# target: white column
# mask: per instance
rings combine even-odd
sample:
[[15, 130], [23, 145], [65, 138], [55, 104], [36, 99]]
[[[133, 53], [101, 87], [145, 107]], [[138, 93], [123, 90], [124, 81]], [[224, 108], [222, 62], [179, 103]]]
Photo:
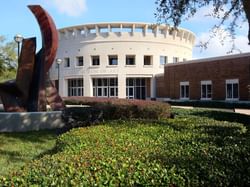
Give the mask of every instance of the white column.
[[126, 98], [126, 76], [124, 75], [118, 75], [118, 98]]
[[84, 78], [84, 96], [91, 97], [93, 96], [93, 89], [92, 80], [90, 76], [85, 75]]
[[156, 80], [155, 76], [153, 76], [150, 81], [151, 86], [150, 84], [151, 91], [150, 94], [151, 95], [151, 99], [155, 99], [156, 97]]

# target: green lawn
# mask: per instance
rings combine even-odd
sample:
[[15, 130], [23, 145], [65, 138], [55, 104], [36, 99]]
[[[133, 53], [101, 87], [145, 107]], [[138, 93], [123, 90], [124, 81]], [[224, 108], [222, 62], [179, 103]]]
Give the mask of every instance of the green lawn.
[[[121, 120], [106, 122], [96, 126], [74, 129], [58, 137], [54, 151], [44, 156], [29, 163], [24, 167], [11, 175], [0, 178], [0, 183], [7, 185], [22, 186], [38, 185], [45, 186], [122, 186], [234, 186], [250, 186], [250, 135], [247, 116], [239, 116], [235, 118], [234, 114], [222, 112], [190, 110], [174, 110], [175, 115], [175, 119], [157, 120], [159, 121], [139, 120], [125, 121]], [[55, 137], [53, 133], [49, 135], [51, 142], [49, 150], [53, 147]], [[36, 137], [41, 136], [39, 133], [31, 137], [31, 142], [35, 143]], [[225, 121], [225, 115], [229, 121], [240, 121], [244, 123], [231, 122]], [[13, 148], [26, 141], [22, 141], [18, 138], [18, 143]], [[43, 142], [49, 138], [41, 138], [40, 146]], [[30, 160], [37, 156], [34, 154]], [[19, 150], [16, 155], [20, 155]]]
[[0, 133], [0, 175], [5, 175], [10, 172], [19, 168], [25, 164], [30, 162], [34, 159], [39, 158], [43, 154], [49, 151], [55, 146], [56, 138], [57, 137], [55, 131], [42, 131], [38, 132], [34, 132], [16, 133]]

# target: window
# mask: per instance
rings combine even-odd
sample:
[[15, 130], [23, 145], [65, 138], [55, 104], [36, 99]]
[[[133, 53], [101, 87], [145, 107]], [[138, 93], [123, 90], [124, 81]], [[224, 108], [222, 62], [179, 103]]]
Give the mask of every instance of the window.
[[160, 56], [160, 65], [164, 65], [167, 64], [167, 56]]
[[145, 55], [144, 58], [144, 65], [152, 65], [152, 56]]
[[83, 56], [78, 56], [80, 57], [76, 57], [77, 61], [77, 64], [75, 65], [79, 66], [83, 66], [84, 65]]
[[64, 58], [64, 67], [70, 67], [70, 58], [66, 57], [68, 58]]
[[212, 83], [209, 79], [208, 81], [201, 81], [201, 99], [204, 100], [211, 100], [212, 96]]
[[126, 98], [129, 99], [146, 99], [146, 79], [144, 78], [127, 78], [126, 81]]
[[229, 79], [231, 80], [226, 80], [226, 99], [229, 100], [238, 100], [239, 98], [239, 83], [238, 79]]
[[110, 55], [108, 56], [109, 60], [109, 65], [118, 65], [118, 56], [116, 55]]
[[179, 62], [179, 58], [177, 57], [173, 57], [173, 63], [175, 63]]
[[100, 64], [100, 60], [99, 56], [91, 56], [92, 62], [92, 66], [99, 66]]
[[82, 78], [77, 78], [79, 79], [68, 79], [68, 96], [83, 96], [84, 94], [84, 82]]
[[126, 55], [126, 65], [135, 65], [135, 55]]
[[116, 78], [94, 78], [93, 81], [93, 96], [98, 97], [118, 97], [118, 79]]
[[189, 99], [189, 82], [180, 82], [180, 99]]

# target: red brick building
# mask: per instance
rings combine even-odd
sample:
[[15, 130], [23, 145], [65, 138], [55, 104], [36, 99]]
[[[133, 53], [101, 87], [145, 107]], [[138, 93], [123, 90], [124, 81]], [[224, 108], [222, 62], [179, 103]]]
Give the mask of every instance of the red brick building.
[[169, 99], [174, 100], [178, 99], [183, 100], [214, 100], [237, 101], [250, 101], [250, 53], [244, 53], [244, 54], [224, 56], [222, 57], [194, 60], [186, 62], [174, 63], [165, 65], [164, 74], [157, 77], [157, 86], [156, 91], [158, 99], [163, 99], [167, 100]]

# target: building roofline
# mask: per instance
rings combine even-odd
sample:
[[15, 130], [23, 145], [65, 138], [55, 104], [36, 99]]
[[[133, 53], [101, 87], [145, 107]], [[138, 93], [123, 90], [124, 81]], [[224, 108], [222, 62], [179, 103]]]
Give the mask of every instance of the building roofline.
[[226, 55], [217, 57], [204, 58], [191, 60], [185, 61], [186, 62], [173, 63], [166, 64], [165, 66], [175, 66], [187, 64], [199, 63], [204, 62], [208, 62], [221, 60], [225, 60], [239, 58], [250, 57], [250, 53], [249, 52], [247, 53], [243, 53], [230, 55]]

